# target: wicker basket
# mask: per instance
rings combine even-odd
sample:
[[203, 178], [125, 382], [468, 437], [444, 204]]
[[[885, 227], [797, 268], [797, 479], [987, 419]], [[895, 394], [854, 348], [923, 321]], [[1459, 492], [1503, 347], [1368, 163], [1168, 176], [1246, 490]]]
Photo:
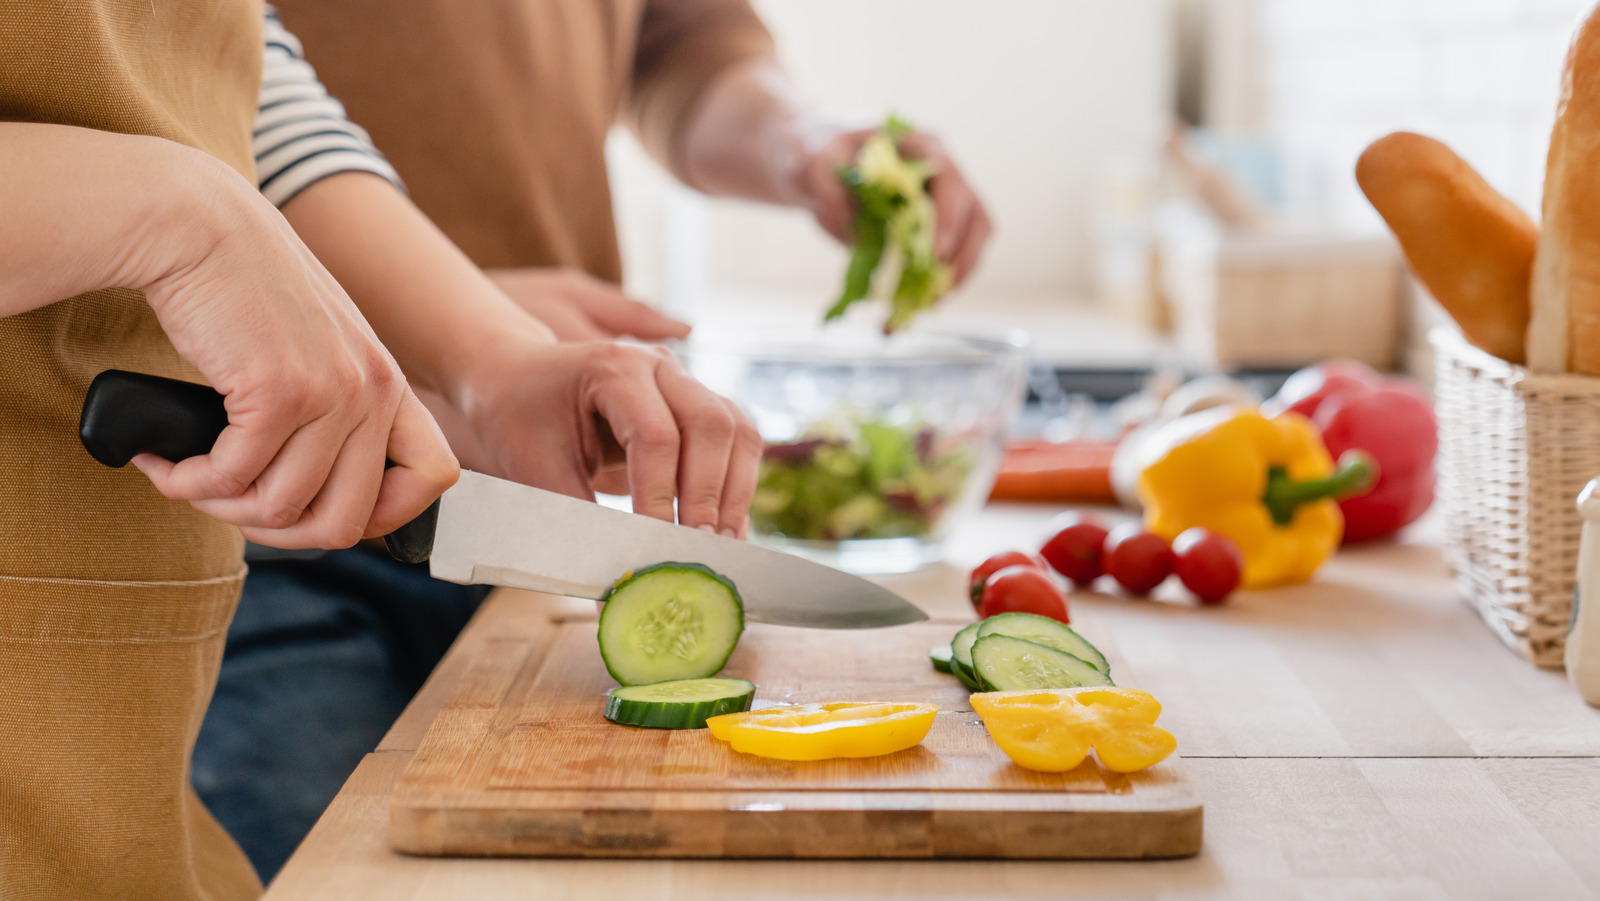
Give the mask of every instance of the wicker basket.
[[1461, 590], [1503, 641], [1539, 666], [1560, 668], [1569, 621], [1582, 523], [1574, 502], [1586, 482], [1600, 473], [1600, 378], [1576, 375], [1540, 376], [1471, 347], [1453, 330], [1436, 330], [1429, 336], [1436, 354], [1436, 394], [1440, 432], [1438, 507], [1445, 530], [1445, 552]]

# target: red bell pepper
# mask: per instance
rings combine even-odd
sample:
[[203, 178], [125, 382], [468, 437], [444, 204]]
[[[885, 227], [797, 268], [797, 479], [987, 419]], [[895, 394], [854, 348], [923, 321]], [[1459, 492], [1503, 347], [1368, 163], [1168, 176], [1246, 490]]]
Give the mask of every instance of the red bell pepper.
[[1427, 397], [1410, 380], [1382, 375], [1355, 361], [1336, 360], [1296, 372], [1268, 406], [1273, 411], [1292, 410], [1310, 418], [1321, 432], [1329, 453], [1336, 459], [1351, 448], [1368, 452], [1377, 461], [1379, 477], [1371, 492], [1339, 501], [1345, 520], [1344, 543], [1353, 543], [1391, 535], [1421, 516], [1432, 504], [1435, 491], [1434, 459], [1438, 448], [1437, 424]]

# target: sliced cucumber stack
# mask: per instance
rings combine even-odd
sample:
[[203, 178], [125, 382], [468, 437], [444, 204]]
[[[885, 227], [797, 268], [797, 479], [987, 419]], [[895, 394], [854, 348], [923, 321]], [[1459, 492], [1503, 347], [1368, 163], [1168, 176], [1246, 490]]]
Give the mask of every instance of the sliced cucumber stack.
[[604, 714], [606, 719], [618, 724], [663, 729], [705, 729], [707, 719], [714, 716], [745, 711], [750, 708], [755, 690], [754, 683], [740, 679], [717, 678], [700, 678], [621, 687], [610, 691]]
[[1044, 645], [1072, 655], [1089, 664], [1102, 673], [1108, 675], [1111, 669], [1103, 654], [1074, 630], [1060, 621], [1036, 614], [1021, 612], [997, 614], [983, 621], [977, 634], [978, 638], [996, 634], [1009, 636]]
[[1110, 677], [1082, 659], [1063, 651], [1027, 640], [1002, 634], [991, 634], [977, 639], [971, 649], [974, 672], [983, 691], [1004, 691], [1069, 688], [1084, 686], [1105, 686], [1113, 684]]
[[617, 581], [601, 599], [604, 603], [599, 622], [598, 638], [601, 655], [610, 674], [625, 687], [680, 680], [700, 679], [715, 675], [726, 664], [743, 630], [742, 602], [732, 582], [707, 567], [693, 563], [665, 562], [630, 572]]
[[945, 673], [953, 673], [952, 652], [950, 645], [941, 645], [930, 648], [928, 655], [933, 667], [937, 671]]

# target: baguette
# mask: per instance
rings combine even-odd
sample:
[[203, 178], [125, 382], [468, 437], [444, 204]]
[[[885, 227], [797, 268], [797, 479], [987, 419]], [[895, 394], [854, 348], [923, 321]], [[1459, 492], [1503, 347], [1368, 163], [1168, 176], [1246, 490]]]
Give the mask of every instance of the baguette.
[[1513, 363], [1523, 362], [1529, 318], [1529, 287], [1539, 229], [1523, 211], [1493, 189], [1473, 168], [1438, 140], [1401, 131], [1379, 139], [1365, 150], [1356, 164], [1356, 181], [1395, 234], [1413, 273], [1459, 325], [1469, 343]]
[[1574, 37], [1566, 60], [1556, 122], [1551, 136], [1543, 200], [1543, 225], [1532, 278], [1533, 317], [1528, 334], [1528, 360], [1534, 371], [1552, 373], [1569, 371], [1600, 376], [1600, 17], [1592, 12]]

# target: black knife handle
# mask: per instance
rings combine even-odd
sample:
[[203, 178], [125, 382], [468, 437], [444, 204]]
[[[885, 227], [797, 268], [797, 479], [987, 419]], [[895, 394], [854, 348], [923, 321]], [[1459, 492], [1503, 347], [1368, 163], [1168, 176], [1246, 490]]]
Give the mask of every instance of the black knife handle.
[[[208, 453], [228, 423], [223, 395], [205, 385], [119, 370], [106, 370], [95, 377], [85, 396], [80, 419], [80, 441], [94, 459], [107, 466], [119, 469], [140, 453], [152, 453], [174, 462]], [[395, 559], [409, 563], [425, 562], [431, 555], [440, 502], [436, 500], [421, 515], [384, 537], [386, 548]]]

